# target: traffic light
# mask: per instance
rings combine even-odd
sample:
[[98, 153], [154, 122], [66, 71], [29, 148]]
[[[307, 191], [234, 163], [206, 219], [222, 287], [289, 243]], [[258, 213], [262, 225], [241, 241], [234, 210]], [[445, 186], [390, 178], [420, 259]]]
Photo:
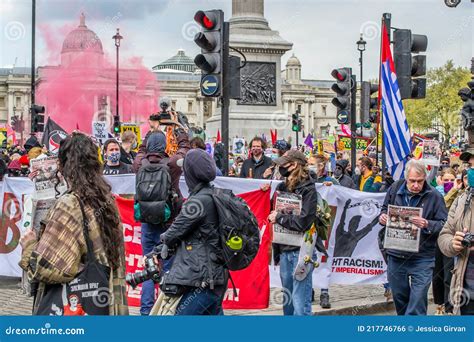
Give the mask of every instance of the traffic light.
[[299, 132], [299, 113], [297, 112], [293, 114], [292, 115], [292, 131], [295, 132]]
[[378, 99], [371, 96], [378, 91], [378, 84], [373, 84], [369, 82], [364, 81], [361, 85], [361, 98], [360, 102], [361, 110], [361, 122], [364, 123], [369, 122], [373, 122], [373, 115], [371, 118], [371, 113], [378, 109]]
[[120, 133], [120, 131], [121, 125], [119, 116], [115, 115], [114, 116], [113, 131], [116, 135]]
[[33, 104], [31, 108], [31, 131], [34, 132], [44, 132], [44, 119], [45, 107], [39, 105]]
[[426, 74], [426, 56], [417, 54], [426, 51], [428, 43], [428, 39], [426, 35], [411, 34], [411, 30], [405, 29], [397, 29], [394, 33], [394, 61], [401, 97], [403, 99], [416, 99], [425, 98], [426, 94], [426, 78], [419, 78]]
[[197, 67], [201, 69], [202, 74], [201, 81], [201, 91], [204, 96], [213, 97], [221, 96], [223, 65], [223, 56], [225, 40], [224, 33], [224, 14], [222, 10], [212, 10], [208, 11], [197, 11], [193, 19], [202, 27], [203, 31], [196, 34], [193, 41], [201, 48], [201, 53], [196, 56], [194, 60]]
[[347, 124], [350, 122], [351, 112], [351, 85], [352, 69], [347, 67], [343, 68], [335, 69], [331, 72], [332, 77], [336, 79], [337, 82], [332, 85], [331, 88], [336, 93], [336, 97], [332, 99], [332, 104], [337, 107], [337, 120], [338, 124]]

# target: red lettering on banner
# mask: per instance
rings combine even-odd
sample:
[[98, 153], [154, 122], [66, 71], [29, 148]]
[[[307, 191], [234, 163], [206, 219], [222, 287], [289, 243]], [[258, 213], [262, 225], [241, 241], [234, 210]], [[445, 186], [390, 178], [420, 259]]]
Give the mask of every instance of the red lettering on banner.
[[[18, 246], [21, 233], [19, 228], [17, 224], [21, 219], [21, 213], [19, 200], [18, 200], [13, 193], [4, 192], [4, 197], [2, 209], [2, 217], [0, 223], [0, 254], [7, 254], [11, 252]], [[11, 234], [9, 241], [7, 241], [9, 230]]]
[[[232, 272], [232, 277], [236, 286], [238, 296], [234, 297], [231, 281], [229, 282], [223, 305], [225, 309], [262, 309], [268, 307], [270, 285], [268, 264], [269, 266], [269, 255], [268, 251], [271, 245], [270, 229], [267, 229], [268, 225], [267, 218], [270, 212], [270, 191], [265, 192], [258, 190], [252, 192], [241, 194], [240, 197], [244, 199], [256, 217], [259, 224], [261, 237], [261, 243], [259, 251], [256, 257], [249, 267], [242, 271]], [[134, 200], [116, 197], [116, 202], [119, 209], [123, 225], [126, 259], [126, 272], [129, 273], [142, 269], [141, 228], [140, 223], [134, 220], [133, 209]], [[134, 290], [129, 287], [127, 289], [129, 306], [140, 306], [140, 298], [141, 286]]]

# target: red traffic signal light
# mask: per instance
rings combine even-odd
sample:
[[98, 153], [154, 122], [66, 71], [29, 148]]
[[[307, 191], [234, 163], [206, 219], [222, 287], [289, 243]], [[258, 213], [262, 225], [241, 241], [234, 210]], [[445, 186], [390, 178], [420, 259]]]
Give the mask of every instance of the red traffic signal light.
[[193, 19], [205, 29], [210, 30], [214, 29], [218, 23], [219, 20], [215, 14], [215, 12], [209, 11], [197, 11]]
[[348, 76], [349, 76], [346, 70], [342, 68], [340, 69], [334, 69], [331, 73], [331, 74], [334, 78], [340, 82], [344, 82], [348, 80]]

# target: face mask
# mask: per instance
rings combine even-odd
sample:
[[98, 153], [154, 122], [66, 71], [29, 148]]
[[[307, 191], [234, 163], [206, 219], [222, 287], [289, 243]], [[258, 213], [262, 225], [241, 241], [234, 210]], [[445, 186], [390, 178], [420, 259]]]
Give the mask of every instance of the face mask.
[[357, 175], [361, 175], [361, 171], [359, 167], [356, 167], [354, 171], [354, 174]]
[[468, 183], [469, 187], [474, 187], [474, 169], [472, 168], [470, 168], [467, 172]]
[[138, 146], [138, 145], [137, 141], [133, 141], [135, 142], [131, 145], [132, 150], [136, 149]]
[[337, 178], [340, 178], [342, 175], [342, 170], [340, 168], [336, 168], [334, 172], [334, 176]]
[[454, 185], [454, 182], [448, 182], [444, 183], [444, 191], [446, 195], [453, 187]]
[[312, 172], [316, 174], [318, 174], [318, 167], [314, 165], [310, 165], [308, 168], [310, 172]]
[[288, 169], [287, 167], [280, 166], [279, 168], [279, 172], [281, 176], [285, 177], [285, 178], [289, 176], [291, 173]]
[[274, 153], [270, 155], [270, 158], [273, 160], [277, 160], [275, 159], [279, 158], [279, 155]]
[[111, 163], [115, 163], [114, 164], [119, 162], [121, 154], [119, 153], [121, 152], [113, 152], [108, 155], [108, 159]]

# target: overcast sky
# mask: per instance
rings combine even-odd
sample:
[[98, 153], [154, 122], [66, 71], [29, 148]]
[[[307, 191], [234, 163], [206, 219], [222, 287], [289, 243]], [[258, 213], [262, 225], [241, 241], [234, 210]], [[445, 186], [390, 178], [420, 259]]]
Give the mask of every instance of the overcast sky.
[[[473, 51], [473, 34], [474, 4], [469, 0], [465, 0], [456, 8], [447, 8], [442, 0], [265, 0], [265, 16], [273, 30], [277, 30], [283, 38], [293, 43], [293, 50], [283, 56], [283, 66], [293, 52], [303, 64], [302, 77], [309, 79], [330, 79], [329, 73], [334, 67], [351, 66], [358, 72], [358, 53], [355, 43], [362, 31], [367, 42], [367, 49], [364, 55], [364, 78], [375, 78], [378, 74], [378, 62], [380, 46], [380, 19], [384, 12], [392, 12], [392, 26], [399, 28], [411, 28], [413, 33], [426, 34], [429, 40], [427, 55], [427, 67], [438, 67], [451, 58], [458, 65], [469, 67]], [[226, 19], [231, 17], [231, 0], [37, 0], [37, 65], [58, 64], [60, 47], [67, 32], [78, 25], [80, 12], [85, 11], [87, 26], [98, 34], [106, 53], [113, 54], [115, 48], [112, 38], [118, 26], [123, 36], [121, 51], [123, 58], [141, 57], [145, 66], [150, 68], [175, 54], [178, 48], [183, 48], [192, 59], [199, 52], [192, 39], [197, 27], [192, 21], [195, 10], [221, 8], [226, 12]], [[31, 0], [0, 0], [0, 66], [11, 66], [16, 62], [16, 66], [31, 66]], [[46, 47], [55, 46], [54, 50]]]

